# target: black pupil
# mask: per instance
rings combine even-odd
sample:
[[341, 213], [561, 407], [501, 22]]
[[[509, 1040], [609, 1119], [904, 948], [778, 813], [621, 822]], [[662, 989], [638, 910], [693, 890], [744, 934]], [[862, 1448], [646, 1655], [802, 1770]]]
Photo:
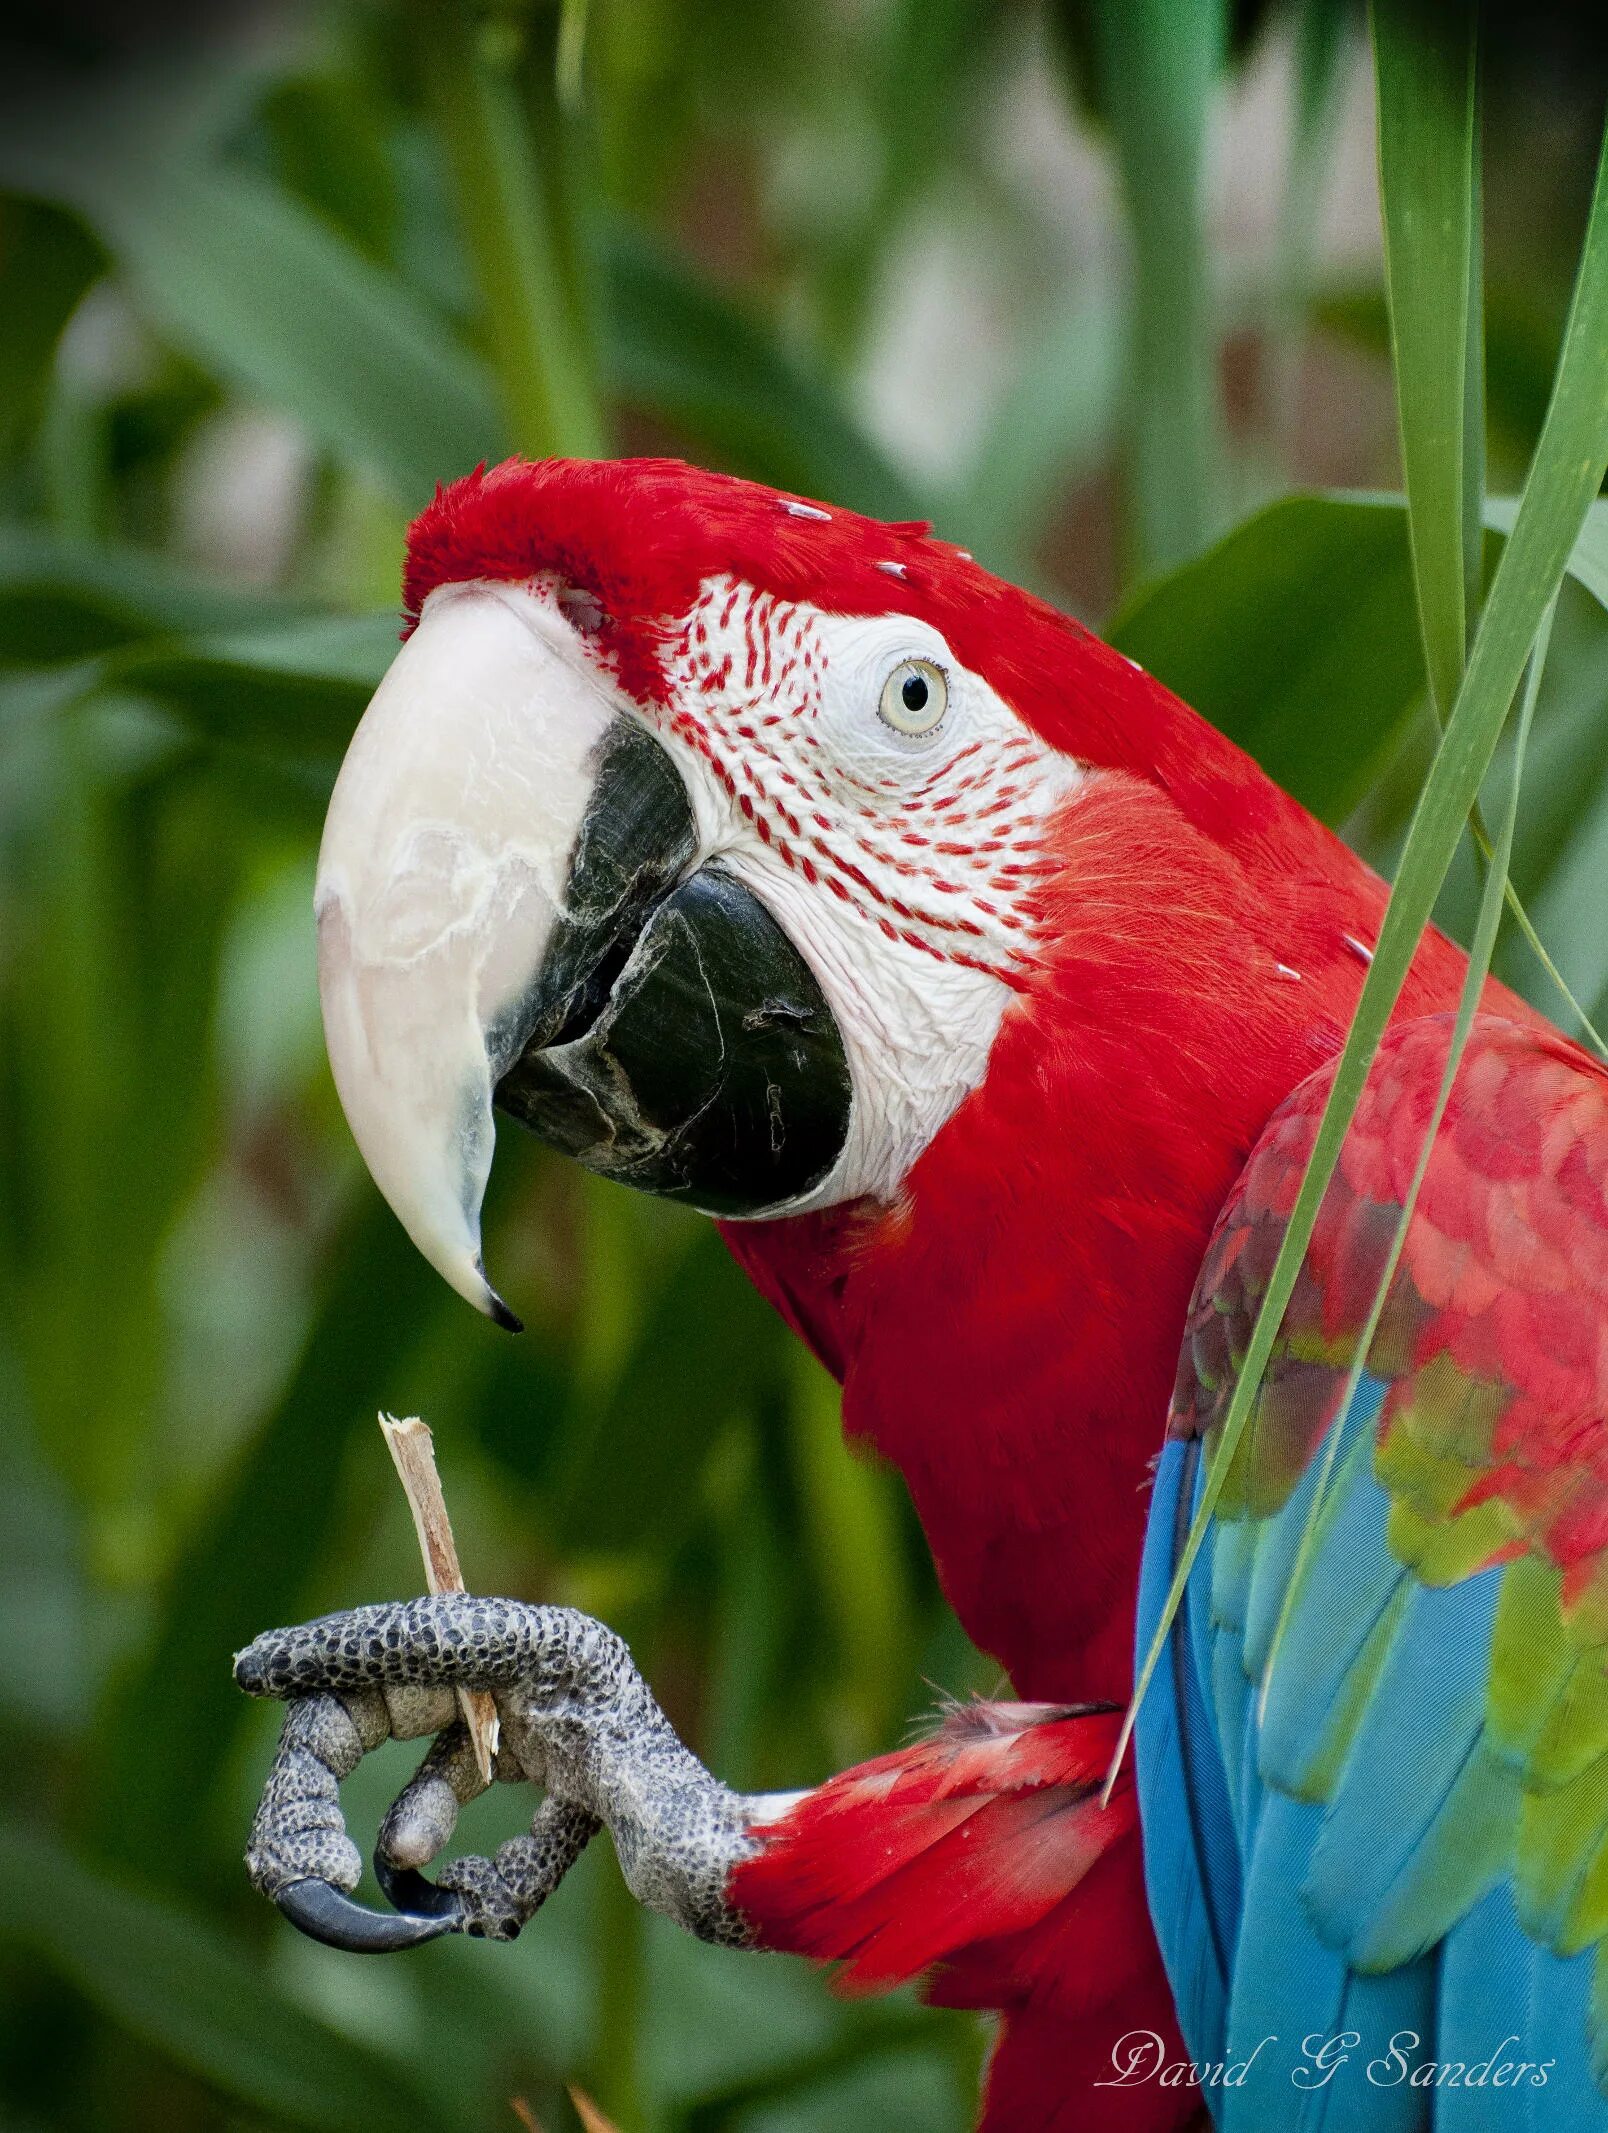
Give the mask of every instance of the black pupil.
[[911, 674], [904, 681], [901, 688], [901, 697], [906, 708], [915, 714], [926, 707], [929, 697], [929, 685], [926, 679], [918, 674]]

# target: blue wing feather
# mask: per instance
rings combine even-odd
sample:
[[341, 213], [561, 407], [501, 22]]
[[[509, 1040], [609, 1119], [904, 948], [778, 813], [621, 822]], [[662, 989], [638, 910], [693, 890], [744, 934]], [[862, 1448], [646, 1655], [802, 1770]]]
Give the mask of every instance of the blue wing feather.
[[[1303, 1892], [1324, 1933], [1361, 1968], [1386, 1968], [1439, 1938], [1485, 1893], [1496, 1867], [1471, 1889], [1446, 1854], [1450, 1845], [1472, 1861], [1493, 1856], [1474, 1844], [1496, 1823], [1510, 1841], [1518, 1810], [1517, 1776], [1484, 1745], [1491, 1631], [1500, 1581], [1490, 1572], [1451, 1588], [1413, 1587], [1358, 1725], [1326, 1811]], [[1391, 1815], [1380, 1814], [1380, 1773], [1411, 1773], [1411, 1785], [1397, 1787]], [[1446, 1808], [1452, 1800], [1480, 1816], [1479, 1829]]]
[[[1484, 1573], [1444, 1589], [1419, 1585], [1383, 1546], [1388, 1502], [1366, 1459], [1348, 1459], [1343, 1439], [1302, 1582], [1323, 1604], [1292, 1609], [1261, 1715], [1256, 1690], [1282, 1604], [1276, 1574], [1289, 1578], [1311, 1501], [1303, 1483], [1277, 1514], [1250, 1526], [1213, 1525], [1134, 1737], [1150, 1901], [1191, 2057], [1204, 2066], [1249, 2062], [1242, 2085], [1205, 2092], [1222, 2133], [1396, 2133], [1504, 2133], [1514, 2127], [1569, 2133], [1608, 2128], [1608, 2108], [1590, 2064], [1592, 1954], [1563, 1961], [1524, 1934], [1506, 1881], [1492, 1889], [1489, 1859], [1519, 1809], [1518, 1775], [1483, 1730], [1498, 1577]], [[1141, 1594], [1139, 1649], [1148, 1647], [1200, 1480], [1187, 1446], [1170, 1444], [1158, 1467]], [[1357, 2038], [1328, 2082], [1314, 2080], [1309, 2056], [1326, 2036]], [[1469, 2088], [1452, 2075], [1495, 2054], [1526, 2074]], [[1383, 1388], [1365, 1379], [1349, 1428], [1372, 1430]], [[1321, 1774], [1322, 1799], [1293, 1796]], [[1349, 1696], [1360, 1667], [1370, 1693]]]
[[[1389, 1251], [1450, 1035], [1449, 1017], [1392, 1025], [1317, 1221], [1135, 1737], [1147, 1873], [1164, 1960], [1189, 1986], [1183, 2025], [1194, 2059], [1210, 2066], [1263, 2045], [1241, 2086], [1206, 2098], [1225, 2127], [1423, 2127], [1430, 2133], [1518, 2127], [1608, 2133], [1608, 1187], [1608, 1075], [1559, 1040], [1486, 1016], [1476, 1021], [1399, 1261]], [[1205, 1465], [1184, 1446], [1216, 1445], [1332, 1079], [1320, 1068], [1275, 1113], [1219, 1219], [1192, 1300], [1146, 1551], [1138, 1645], [1148, 1652]], [[1331, 2081], [1296, 2094], [1304, 2041], [1351, 2029], [1357, 2048]], [[1366, 1321], [1368, 1373], [1337, 1414]]]

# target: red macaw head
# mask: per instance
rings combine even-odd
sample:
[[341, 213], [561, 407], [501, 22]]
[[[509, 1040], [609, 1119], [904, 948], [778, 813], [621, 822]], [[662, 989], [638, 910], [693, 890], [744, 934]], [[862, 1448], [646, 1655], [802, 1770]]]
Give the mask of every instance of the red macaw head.
[[316, 885], [321, 988], [331, 1062], [349, 1121], [372, 1174], [422, 1251], [463, 1296], [507, 1318], [480, 1265], [480, 1206], [491, 1160], [494, 1105], [593, 1169], [732, 1219], [896, 1200], [911, 1167], [985, 1075], [1003, 1022], [1036, 990], [1065, 930], [1056, 915], [1079, 892], [1065, 826], [1095, 788], [1146, 792], [1177, 830], [1265, 840], [1297, 814], [1236, 751], [1085, 630], [914, 525], [889, 525], [670, 461], [509, 463], [443, 491], [411, 529], [405, 591], [410, 632], [353, 738], [329, 808]]

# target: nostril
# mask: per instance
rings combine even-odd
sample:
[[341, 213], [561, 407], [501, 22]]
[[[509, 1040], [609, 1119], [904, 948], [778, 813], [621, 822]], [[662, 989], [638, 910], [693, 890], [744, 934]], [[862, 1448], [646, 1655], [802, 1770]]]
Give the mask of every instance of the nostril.
[[608, 618], [607, 611], [596, 595], [582, 587], [565, 584], [558, 588], [555, 596], [558, 607], [575, 629], [584, 635], [599, 635]]

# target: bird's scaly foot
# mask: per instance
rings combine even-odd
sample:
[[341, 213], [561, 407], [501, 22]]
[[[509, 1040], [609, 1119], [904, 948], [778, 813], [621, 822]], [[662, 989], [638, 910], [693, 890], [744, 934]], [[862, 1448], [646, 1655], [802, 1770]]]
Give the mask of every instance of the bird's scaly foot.
[[[353, 1610], [259, 1637], [235, 1658], [236, 1683], [250, 1694], [280, 1698], [289, 1704], [274, 1763], [258, 1806], [245, 1861], [252, 1881], [306, 1931], [345, 1948], [370, 1951], [409, 1946], [452, 1930], [510, 1940], [558, 1884], [600, 1825], [610, 1829], [627, 1883], [639, 1900], [707, 1940], [743, 1946], [751, 1935], [725, 1894], [730, 1869], [755, 1849], [747, 1828], [760, 1807], [718, 1783], [678, 1739], [616, 1634], [575, 1609], [450, 1594]], [[457, 1687], [484, 1688], [495, 1695], [504, 1733], [496, 1779], [534, 1782], [546, 1792], [528, 1834], [503, 1845], [495, 1856], [456, 1859], [432, 1885], [418, 1871], [448, 1843], [461, 1805], [483, 1788], [453, 1701]], [[375, 1865], [396, 1912], [376, 1913], [352, 1899], [362, 1863], [340, 1816], [338, 1784], [381, 1741], [438, 1735], [418, 1772], [390, 1809], [380, 1834]]]

